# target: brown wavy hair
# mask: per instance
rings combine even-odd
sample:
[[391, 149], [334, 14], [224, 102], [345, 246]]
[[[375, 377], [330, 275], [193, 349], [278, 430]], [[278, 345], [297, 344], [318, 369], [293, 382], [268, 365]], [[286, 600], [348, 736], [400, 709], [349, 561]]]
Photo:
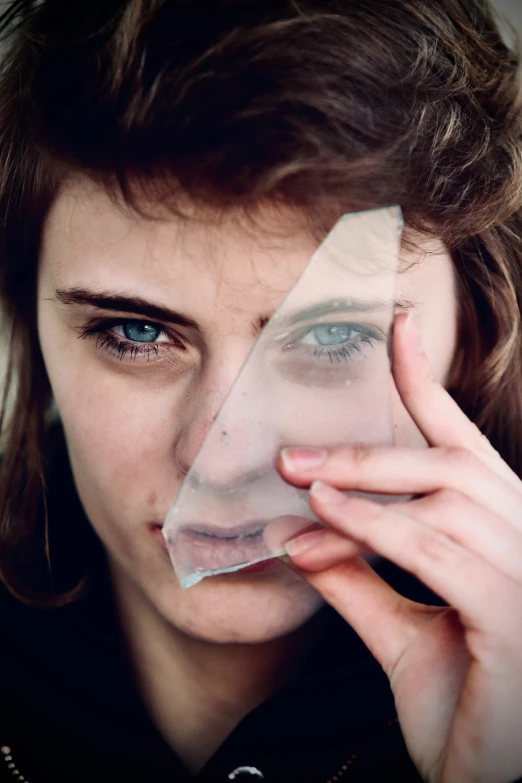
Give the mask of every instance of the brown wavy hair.
[[48, 606], [73, 599], [83, 583], [79, 572], [65, 591], [55, 589], [49, 579], [46, 501], [46, 442], [52, 397], [39, 346], [36, 324], [36, 286], [39, 243], [47, 213], [65, 179], [80, 174], [104, 185], [137, 209], [158, 198], [176, 213], [188, 199], [192, 205], [253, 213], [261, 203], [297, 209], [318, 232], [337, 213], [400, 203], [408, 226], [442, 238], [452, 254], [457, 273], [460, 307], [460, 337], [454, 364], [452, 394], [514, 469], [522, 474], [522, 362], [521, 339], [522, 261], [522, 156], [517, 53], [504, 42], [487, 0], [100, 0], [15, 0], [0, 20], [5, 52], [0, 72], [0, 301], [9, 337], [7, 380], [1, 422], [3, 454], [0, 476], [0, 574], [7, 587], [22, 600]]

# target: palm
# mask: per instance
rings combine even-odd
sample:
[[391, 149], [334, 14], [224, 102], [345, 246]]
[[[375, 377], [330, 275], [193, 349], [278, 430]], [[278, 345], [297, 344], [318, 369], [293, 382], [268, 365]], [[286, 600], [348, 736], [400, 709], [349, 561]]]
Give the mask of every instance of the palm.
[[462, 630], [454, 611], [450, 609], [438, 609], [430, 610], [426, 607], [424, 626], [401, 654], [389, 674], [402, 731], [410, 754], [425, 781], [434, 782], [438, 780], [447, 745], [457, 701], [469, 666], [469, 659]]

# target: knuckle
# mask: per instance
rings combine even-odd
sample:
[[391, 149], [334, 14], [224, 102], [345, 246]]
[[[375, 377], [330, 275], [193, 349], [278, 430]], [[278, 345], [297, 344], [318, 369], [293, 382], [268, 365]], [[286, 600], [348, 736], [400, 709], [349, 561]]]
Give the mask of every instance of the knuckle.
[[342, 602], [344, 592], [346, 588], [344, 582], [344, 575], [342, 567], [337, 567], [333, 572], [328, 574], [328, 578], [323, 579], [321, 583], [321, 594], [328, 604], [335, 606]]
[[358, 565], [354, 562], [344, 562], [334, 566], [326, 571], [322, 573], [315, 574], [308, 577], [310, 583], [320, 594], [327, 603], [334, 607], [340, 607], [346, 603], [346, 588], [350, 581], [358, 572]]
[[361, 444], [356, 446], [351, 450], [352, 462], [356, 467], [360, 467], [364, 469], [371, 461], [373, 452], [371, 446]]
[[453, 472], [456, 468], [457, 470], [468, 469], [476, 469], [479, 464], [481, 464], [476, 456], [469, 449], [462, 447], [451, 447], [444, 450], [443, 459]]
[[449, 561], [453, 561], [455, 557], [455, 551], [453, 545], [446, 536], [435, 531], [424, 532], [418, 537], [416, 549], [417, 556], [424, 561], [428, 560], [432, 563], [447, 565]]
[[463, 506], [464, 499], [461, 493], [454, 489], [450, 488], [443, 488], [433, 495], [430, 498], [435, 509], [442, 512], [451, 511], [455, 511]]
[[385, 518], [388, 512], [386, 506], [376, 503], [370, 502], [365, 498], [360, 496], [359, 494], [353, 493], [346, 498], [346, 504], [345, 508], [346, 512], [352, 511], [361, 522], [359, 532], [363, 534], [373, 525], [379, 525]]
[[431, 514], [440, 513], [444, 511], [448, 508], [454, 507], [461, 497], [459, 492], [451, 488], [444, 487], [436, 491], [416, 498], [407, 502], [410, 508], [417, 508], [422, 512], [428, 512]]

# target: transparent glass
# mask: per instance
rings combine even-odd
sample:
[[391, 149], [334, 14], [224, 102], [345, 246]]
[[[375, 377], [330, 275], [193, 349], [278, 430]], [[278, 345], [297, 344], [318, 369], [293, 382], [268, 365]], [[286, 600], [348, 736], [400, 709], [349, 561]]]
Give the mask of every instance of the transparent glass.
[[393, 441], [390, 396], [390, 353], [395, 302], [395, 288], [402, 227], [400, 207], [343, 215], [313, 255], [305, 269], [261, 333], [244, 364], [181, 487], [162, 530], [175, 572], [183, 589], [196, 584], [205, 577], [237, 571], [282, 553], [270, 551], [262, 535], [267, 524], [276, 518], [289, 515], [305, 520], [316, 520], [308, 505], [308, 490], [296, 489], [283, 481], [275, 467], [278, 454], [284, 446], [329, 447], [344, 444], [390, 445]]

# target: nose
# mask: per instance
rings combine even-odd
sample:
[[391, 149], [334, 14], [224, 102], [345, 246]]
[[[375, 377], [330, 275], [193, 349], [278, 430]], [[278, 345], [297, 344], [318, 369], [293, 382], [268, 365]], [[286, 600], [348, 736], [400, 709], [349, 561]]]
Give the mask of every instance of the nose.
[[190, 481], [199, 488], [203, 487], [213, 492], [231, 493], [262, 478], [272, 471], [279, 446], [279, 439], [271, 417], [274, 401], [269, 399], [261, 368], [253, 355], [241, 370], [245, 357], [223, 358], [216, 357], [209, 362], [190, 398], [183, 424], [175, 446], [176, 463], [183, 474], [190, 473]]

